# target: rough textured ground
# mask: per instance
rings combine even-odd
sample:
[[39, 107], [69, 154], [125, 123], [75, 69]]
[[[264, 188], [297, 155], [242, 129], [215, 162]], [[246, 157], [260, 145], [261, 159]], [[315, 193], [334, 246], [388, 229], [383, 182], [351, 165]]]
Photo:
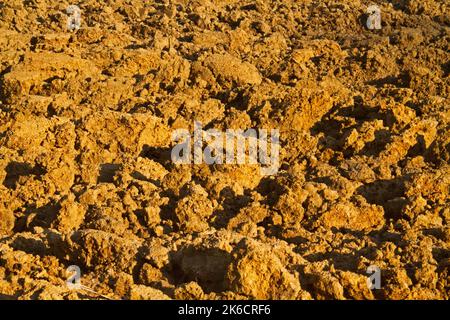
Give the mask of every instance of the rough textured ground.
[[[110, 298], [125, 299], [450, 299], [450, 157], [449, 2], [444, 0], [411, 0], [375, 1], [382, 9], [383, 30], [365, 30], [365, 8], [373, 2], [362, 0], [187, 0], [157, 1], [117, 0], [97, 1], [9, 0], [0, 3], [0, 299], [98, 299], [98, 295], [84, 291], [70, 291], [65, 284], [67, 266], [78, 265], [82, 271], [82, 284]], [[281, 167], [277, 176], [261, 177], [257, 166], [174, 165], [170, 160], [171, 134], [176, 128], [191, 128], [195, 119], [213, 128], [279, 128], [281, 133]], [[73, 33], [66, 31], [67, 5], [78, 4], [82, 10], [82, 29]], [[370, 291], [365, 284], [369, 265], [378, 265], [382, 272], [382, 289]]]

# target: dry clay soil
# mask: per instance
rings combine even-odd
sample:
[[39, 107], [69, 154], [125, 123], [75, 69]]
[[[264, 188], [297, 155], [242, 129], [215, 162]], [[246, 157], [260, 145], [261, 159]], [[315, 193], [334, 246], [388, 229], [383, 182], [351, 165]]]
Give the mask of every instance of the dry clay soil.
[[[365, 29], [365, 10], [371, 2], [363, 0], [187, 0], [157, 1], [115, 0], [97, 1], [9, 0], [0, 3], [0, 299], [101, 299], [101, 295], [115, 299], [450, 299], [450, 197], [449, 2], [444, 0], [412, 0], [374, 1], [382, 10], [383, 28], [379, 32]], [[195, 119], [207, 128], [228, 129], [271, 128], [280, 130], [280, 170], [276, 175], [262, 176], [258, 165], [175, 165], [170, 158], [173, 130], [192, 127]], [[82, 284], [98, 293], [68, 289], [66, 269], [72, 264], [81, 267]], [[81, 30], [68, 32], [66, 7], [76, 3], [82, 10]], [[381, 269], [381, 289], [368, 290], [366, 268], [374, 265]]]

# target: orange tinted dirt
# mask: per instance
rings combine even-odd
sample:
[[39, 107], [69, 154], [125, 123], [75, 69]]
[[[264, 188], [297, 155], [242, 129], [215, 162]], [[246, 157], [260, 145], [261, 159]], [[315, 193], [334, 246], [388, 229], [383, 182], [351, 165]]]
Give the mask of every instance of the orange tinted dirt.
[[[69, 290], [66, 270], [71, 264], [81, 267], [81, 284], [111, 299], [450, 299], [450, 153], [449, 2], [444, 0], [411, 0], [373, 1], [381, 8], [382, 30], [367, 30], [365, 10], [373, 2], [362, 0], [188, 0], [156, 1], [120, 0], [96, 1], [0, 0], [0, 299], [97, 299], [102, 297], [86, 290]], [[218, 130], [259, 128], [280, 130], [280, 166], [277, 175], [262, 176], [258, 165], [176, 165], [171, 161], [172, 135], [177, 128], [191, 129], [195, 120]], [[80, 30], [67, 31], [67, 6], [78, 3], [82, 19]], [[376, 265], [381, 271], [381, 288], [371, 291], [367, 285], [367, 267]]]

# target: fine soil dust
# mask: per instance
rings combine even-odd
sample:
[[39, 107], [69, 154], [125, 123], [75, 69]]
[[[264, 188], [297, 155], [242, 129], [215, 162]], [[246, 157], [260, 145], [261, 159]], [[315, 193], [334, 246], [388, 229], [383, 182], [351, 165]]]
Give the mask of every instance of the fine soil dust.
[[[365, 9], [374, 2], [362, 0], [171, 0], [163, 1], [113, 0], [100, 1], [9, 0], [0, 2], [0, 299], [101, 299], [101, 295], [115, 299], [450, 299], [450, 121], [449, 2], [445, 0], [374, 0], [382, 12], [382, 30], [367, 30]], [[173, 130], [192, 127], [195, 120], [222, 131], [231, 128], [280, 129], [280, 167], [277, 175], [261, 176], [258, 165], [175, 165], [170, 158]], [[66, 269], [73, 264], [81, 268], [81, 284], [93, 290], [69, 290]], [[67, 6], [74, 4], [80, 6], [82, 21], [80, 30], [67, 31]], [[367, 286], [368, 267], [375, 266], [381, 271], [381, 288], [372, 290]]]

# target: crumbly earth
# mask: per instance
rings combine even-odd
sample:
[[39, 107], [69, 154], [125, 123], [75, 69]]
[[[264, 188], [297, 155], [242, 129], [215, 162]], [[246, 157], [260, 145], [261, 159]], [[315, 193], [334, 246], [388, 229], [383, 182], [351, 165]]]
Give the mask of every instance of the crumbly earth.
[[[449, 1], [443, 0], [375, 0], [382, 10], [382, 31], [365, 29], [365, 11], [371, 0], [182, 0], [162, 1], [114, 0], [101, 1], [7, 0], [0, 2], [0, 299], [235, 299], [450, 299], [450, 61]], [[261, 176], [258, 165], [174, 165], [170, 158], [173, 130], [192, 127], [195, 119], [209, 128], [279, 128], [281, 168], [275, 176]], [[82, 11], [82, 28], [75, 32], [66, 30], [66, 7], [77, 3]], [[70, 290], [66, 283], [68, 266], [77, 265], [82, 271], [81, 284], [93, 290]], [[381, 269], [381, 289], [370, 290], [367, 285], [367, 267], [374, 265]]]

